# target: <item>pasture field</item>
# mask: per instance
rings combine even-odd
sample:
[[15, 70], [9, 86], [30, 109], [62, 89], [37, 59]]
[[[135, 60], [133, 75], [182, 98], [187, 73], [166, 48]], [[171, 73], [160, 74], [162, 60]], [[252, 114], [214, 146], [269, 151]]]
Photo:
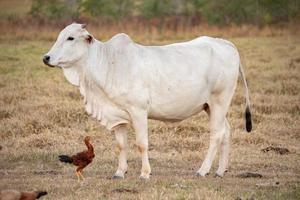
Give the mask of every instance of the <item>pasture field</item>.
[[[46, 67], [41, 60], [42, 56], [52, 45], [58, 32], [52, 31], [49, 37], [39, 38], [15, 37], [9, 34], [0, 36], [0, 190], [10, 188], [24, 190], [43, 189], [49, 192], [43, 199], [75, 200], [114, 199], [243, 199], [300, 199], [300, 43], [300, 37], [289, 34], [270, 37], [262, 36], [231, 37], [227, 38], [236, 44], [241, 54], [251, 94], [253, 125], [253, 131], [247, 134], [244, 128], [244, 89], [240, 80], [228, 116], [231, 127], [231, 148], [229, 169], [223, 178], [215, 178], [214, 173], [217, 167], [217, 161], [213, 166], [210, 174], [205, 178], [196, 177], [195, 173], [202, 163], [209, 144], [208, 118], [205, 113], [201, 113], [172, 127], [158, 121], [150, 121], [149, 133], [150, 151], [150, 162], [152, 169], [152, 178], [148, 181], [138, 180], [142, 160], [134, 144], [135, 136], [131, 129], [129, 136], [128, 172], [124, 180], [110, 180], [117, 167], [117, 150], [114, 135], [102, 128], [97, 121], [88, 116], [85, 112], [83, 102], [78, 89], [67, 83], [60, 69]], [[85, 149], [82, 139], [87, 135], [91, 136], [96, 155], [94, 162], [84, 170], [85, 181], [78, 183], [74, 173], [75, 167], [58, 162], [57, 155], [62, 154], [71, 154]], [[156, 38], [148, 40], [141, 36], [132, 36], [137, 41], [144, 44], [163, 44], [191, 39], [192, 35], [185, 35], [184, 38]], [[264, 153], [260, 150], [269, 146], [289, 148], [290, 153], [282, 155], [272, 151]], [[242, 172], [256, 172], [262, 174], [263, 178], [250, 178], [244, 179], [236, 176]]]

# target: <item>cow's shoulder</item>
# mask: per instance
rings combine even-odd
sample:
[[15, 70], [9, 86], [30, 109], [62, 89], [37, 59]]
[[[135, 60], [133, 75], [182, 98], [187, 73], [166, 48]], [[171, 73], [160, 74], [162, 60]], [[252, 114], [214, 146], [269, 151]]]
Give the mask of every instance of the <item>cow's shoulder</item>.
[[111, 38], [109, 42], [115, 47], [119, 48], [117, 49], [123, 48], [132, 43], [134, 42], [132, 40], [127, 34], [123, 33], [119, 33], [117, 34]]

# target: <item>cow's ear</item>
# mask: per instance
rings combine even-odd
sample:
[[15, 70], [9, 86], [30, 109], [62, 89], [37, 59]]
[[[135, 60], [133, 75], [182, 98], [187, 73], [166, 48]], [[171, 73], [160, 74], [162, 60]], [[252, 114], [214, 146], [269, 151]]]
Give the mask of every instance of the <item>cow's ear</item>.
[[88, 34], [85, 38], [86, 42], [90, 44], [94, 41], [94, 39], [92, 35]]

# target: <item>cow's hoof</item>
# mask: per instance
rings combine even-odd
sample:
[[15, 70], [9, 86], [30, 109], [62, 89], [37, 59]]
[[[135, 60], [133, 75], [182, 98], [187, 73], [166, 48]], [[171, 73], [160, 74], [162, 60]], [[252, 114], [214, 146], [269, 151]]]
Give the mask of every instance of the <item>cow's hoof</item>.
[[216, 173], [215, 173], [214, 177], [217, 178], [223, 178], [223, 175]]
[[124, 179], [124, 176], [117, 175], [113, 175], [112, 178], [113, 179]]
[[228, 169], [223, 170], [225, 169], [220, 169], [219, 171], [219, 168], [216, 172], [214, 177], [218, 177], [222, 178], [227, 171], [228, 173]]
[[197, 172], [196, 175], [198, 177], [207, 177], [205, 176], [209, 175], [209, 173], [205, 173]]
[[113, 176], [112, 179], [124, 179], [124, 175], [127, 173], [127, 169], [126, 171], [118, 170], [117, 170]]
[[139, 178], [141, 180], [146, 181], [150, 180], [150, 175], [140, 175]]

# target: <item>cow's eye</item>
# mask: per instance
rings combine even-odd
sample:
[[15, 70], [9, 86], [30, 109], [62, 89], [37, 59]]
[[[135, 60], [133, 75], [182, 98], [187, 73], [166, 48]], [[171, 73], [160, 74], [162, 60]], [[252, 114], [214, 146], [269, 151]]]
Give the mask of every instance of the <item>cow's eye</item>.
[[68, 36], [67, 40], [71, 41], [75, 39], [73, 37], [69, 37]]

